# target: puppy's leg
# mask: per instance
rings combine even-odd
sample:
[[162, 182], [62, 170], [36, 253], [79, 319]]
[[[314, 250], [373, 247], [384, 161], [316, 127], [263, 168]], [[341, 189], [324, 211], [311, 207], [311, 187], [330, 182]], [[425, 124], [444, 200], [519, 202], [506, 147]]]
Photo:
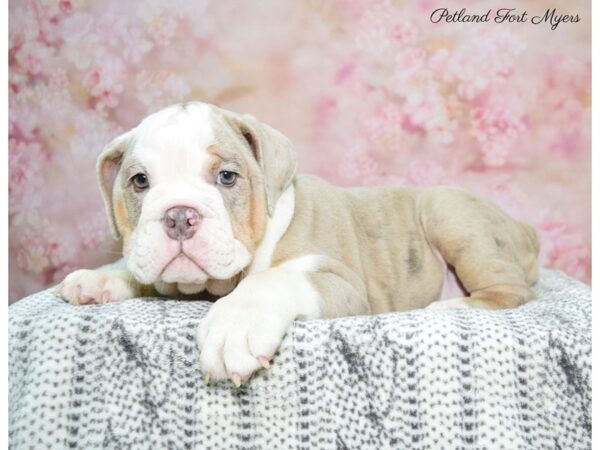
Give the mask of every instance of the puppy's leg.
[[103, 269], [89, 270], [83, 269], [77, 270], [68, 275], [55, 289], [55, 294], [73, 304], [99, 304], [119, 301], [144, 295], [149, 295], [148, 288], [139, 284], [127, 270], [111, 270]]
[[[200, 360], [205, 380], [230, 378], [237, 387], [261, 367], [268, 368], [273, 357], [290, 325], [297, 319], [311, 319], [336, 315], [367, 314], [369, 310], [364, 287], [355, 284], [358, 278], [342, 265], [318, 256], [305, 256], [248, 276], [228, 295], [218, 300], [198, 326], [197, 339], [201, 353]], [[350, 276], [349, 280], [344, 279], [343, 275]]]
[[463, 299], [453, 299], [432, 304], [432, 308], [459, 307], [473, 307], [493, 309], [514, 308], [535, 297], [534, 291], [530, 288], [537, 280], [538, 275], [537, 260], [539, 246], [536, 234], [532, 227], [514, 220], [493, 204], [459, 189], [445, 188], [438, 188], [424, 191], [419, 199], [421, 220], [429, 242], [455, 270], [458, 277], [470, 296]]

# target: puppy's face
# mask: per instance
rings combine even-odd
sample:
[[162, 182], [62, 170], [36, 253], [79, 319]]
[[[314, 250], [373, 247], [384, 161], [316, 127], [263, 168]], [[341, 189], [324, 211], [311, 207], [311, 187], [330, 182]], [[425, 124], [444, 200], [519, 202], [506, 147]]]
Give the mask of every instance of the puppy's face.
[[161, 293], [170, 294], [175, 287], [182, 293], [191, 294], [207, 289], [216, 295], [223, 295], [235, 286], [239, 273], [251, 263], [253, 254], [263, 236], [268, 216], [282, 191], [290, 184], [295, 172], [295, 160], [290, 142], [280, 133], [248, 116], [238, 115], [203, 103], [188, 103], [169, 107], [148, 117], [136, 128], [114, 140], [102, 153], [98, 162], [98, 175], [114, 235], [124, 239], [124, 253], [128, 268], [136, 279], [143, 284], [154, 284]]

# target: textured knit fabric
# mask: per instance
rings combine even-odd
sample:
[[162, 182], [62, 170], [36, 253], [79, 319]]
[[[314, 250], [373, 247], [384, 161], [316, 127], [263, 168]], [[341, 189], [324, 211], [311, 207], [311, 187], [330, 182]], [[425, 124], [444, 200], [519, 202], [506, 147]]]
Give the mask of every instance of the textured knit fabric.
[[136, 299], [108, 305], [71, 306], [45, 291], [20, 301], [9, 308], [9, 436], [11, 448], [146, 449], [297, 449], [449, 449], [453, 448], [514, 449], [575, 449], [591, 447], [591, 297], [590, 288], [558, 272], [544, 271], [536, 288], [540, 298], [514, 310], [495, 312], [476, 310], [435, 311], [431, 310], [295, 323], [288, 333], [270, 370], [259, 373], [238, 390], [230, 382], [203, 384], [195, 338], [195, 327], [211, 303], [152, 299]]

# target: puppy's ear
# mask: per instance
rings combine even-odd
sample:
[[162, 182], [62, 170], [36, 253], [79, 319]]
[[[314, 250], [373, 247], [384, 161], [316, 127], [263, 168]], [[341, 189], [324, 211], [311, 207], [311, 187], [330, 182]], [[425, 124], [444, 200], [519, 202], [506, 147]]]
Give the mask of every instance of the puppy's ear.
[[282, 193], [292, 183], [297, 167], [297, 162], [294, 148], [290, 140], [280, 132], [269, 126], [260, 122], [251, 115], [239, 115], [239, 130], [258, 162], [263, 172], [266, 191], [268, 214], [272, 215], [278, 199]]
[[133, 129], [119, 136], [106, 146], [98, 158], [96, 168], [98, 182], [104, 202], [107, 215], [112, 236], [118, 240], [121, 236], [117, 226], [114, 210], [114, 200], [113, 196], [115, 183], [119, 169], [121, 165], [124, 153], [128, 146], [132, 144], [134, 138]]

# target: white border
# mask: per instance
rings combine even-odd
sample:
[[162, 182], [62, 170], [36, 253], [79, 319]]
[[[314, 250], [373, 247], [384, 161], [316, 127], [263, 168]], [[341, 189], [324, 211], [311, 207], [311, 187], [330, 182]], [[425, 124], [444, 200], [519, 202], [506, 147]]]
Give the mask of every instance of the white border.
[[[598, 343], [599, 333], [596, 326], [598, 322], [597, 317], [599, 308], [596, 304], [598, 300], [595, 287], [600, 283], [600, 271], [596, 263], [598, 254], [600, 253], [600, 247], [594, 233], [600, 225], [600, 209], [598, 203], [600, 184], [598, 180], [600, 173], [598, 165], [598, 158], [595, 154], [598, 150], [600, 143], [598, 136], [598, 130], [600, 126], [600, 121], [598, 117], [598, 107], [594, 105], [594, 93], [600, 85], [598, 55], [594, 55], [593, 49], [600, 49], [598, 34], [598, 29], [600, 22], [597, 12], [598, 8], [594, 8], [594, 4], [590, 0], [592, 15], [592, 126], [591, 132], [592, 136], [591, 152], [592, 166], [592, 197], [592, 215], [592, 308], [593, 312], [592, 316], [592, 367], [596, 365], [596, 370], [592, 369], [592, 404], [597, 403], [599, 386], [597, 382], [598, 378], [598, 364], [594, 364], [598, 356], [598, 351], [594, 352], [594, 348], [597, 348]], [[598, 413], [592, 415], [592, 430], [599, 430]], [[596, 443], [600, 441], [597, 432], [592, 434], [592, 448], [597, 448]]]
[[[0, 19], [2, 33], [0, 37], [1, 46], [3, 50], [2, 67], [0, 74], [1, 97], [2, 104], [0, 108], [2, 115], [0, 119], [0, 127], [1, 133], [4, 137], [3, 152], [3, 160], [0, 164], [0, 176], [2, 193], [0, 195], [0, 206], [1, 216], [0, 225], [2, 229], [2, 259], [0, 265], [0, 286], [3, 286], [6, 300], [8, 296], [8, 8], [8, 1], [3, 8], [5, 12]], [[0, 370], [2, 374], [0, 381], [3, 402], [3, 406], [0, 411], [1, 420], [0, 425], [5, 431], [0, 434], [0, 441], [2, 448], [8, 448], [8, 318], [8, 300], [0, 302], [2, 306], [0, 312], [2, 323], [0, 359]]]
[[[4, 30], [0, 37], [4, 54], [0, 79], [2, 104], [1, 109], [0, 128], [5, 139], [3, 147], [4, 151], [3, 162], [0, 166], [0, 178], [3, 190], [0, 196], [2, 216], [0, 223], [2, 230], [2, 256], [0, 285], [4, 286], [6, 298], [8, 295], [8, 165], [8, 20], [8, 1], [4, 8], [5, 13], [0, 19], [2, 25], [0, 29]], [[600, 246], [593, 233], [600, 224], [600, 207], [596, 204], [599, 197], [600, 183], [598, 179], [600, 172], [598, 165], [598, 158], [594, 156], [594, 151], [600, 151], [600, 142], [595, 131], [600, 130], [600, 121], [592, 99], [592, 287], [598, 286], [600, 282], [600, 271], [595, 262], [600, 251]], [[0, 442], [3, 448], [8, 448], [8, 349], [7, 345], [8, 327], [8, 302], [3, 300], [0, 312], [2, 318], [3, 332], [1, 333], [0, 368], [3, 374], [0, 380], [1, 389], [4, 400], [4, 406], [0, 411], [1, 420], [0, 425], [4, 432], [0, 433]], [[592, 86], [598, 89], [600, 65], [595, 57], [592, 57]], [[598, 364], [593, 372], [593, 399], [597, 398], [600, 387], [596, 382], [598, 378]], [[592, 3], [592, 29], [600, 30], [600, 20]], [[594, 304], [598, 301], [593, 288], [593, 323], [597, 324], [598, 307]], [[592, 34], [592, 49], [600, 49], [598, 35], [599, 31]], [[593, 348], [598, 344], [599, 331], [592, 326]], [[597, 420], [598, 415], [592, 417], [594, 430], [599, 430], [600, 425]], [[595, 362], [598, 352], [593, 352], [591, 361]], [[597, 447], [593, 444], [600, 440], [594, 436], [592, 448]]]

